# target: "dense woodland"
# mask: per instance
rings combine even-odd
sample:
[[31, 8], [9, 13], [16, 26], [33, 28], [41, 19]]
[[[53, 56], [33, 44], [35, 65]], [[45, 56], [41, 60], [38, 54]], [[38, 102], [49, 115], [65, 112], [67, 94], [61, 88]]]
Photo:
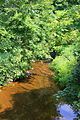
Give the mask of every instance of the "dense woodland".
[[58, 92], [57, 97], [58, 98], [62, 97], [67, 98], [68, 102], [69, 102], [74, 105], [76, 109], [80, 110], [80, 0], [3, 0], [1, 1], [0, 2], [0, 85], [4, 85], [9, 82], [11, 81], [15, 81], [17, 78], [21, 78], [25, 76], [27, 70], [31, 68], [31, 62], [34, 60], [40, 60], [51, 59], [50, 53], [54, 50], [57, 52], [56, 58], [51, 62], [50, 67], [55, 73], [55, 81], [61, 86], [63, 90]]

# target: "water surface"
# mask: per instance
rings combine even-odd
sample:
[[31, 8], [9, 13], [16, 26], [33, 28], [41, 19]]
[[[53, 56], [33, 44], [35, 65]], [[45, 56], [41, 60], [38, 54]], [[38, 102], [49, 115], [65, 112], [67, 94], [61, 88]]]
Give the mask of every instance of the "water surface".
[[60, 117], [55, 119], [56, 120], [75, 120], [77, 117], [77, 112], [74, 111], [71, 105], [64, 103], [60, 104], [59, 104], [57, 108], [58, 114], [59, 112]]
[[28, 72], [30, 72], [33, 74], [28, 78], [24, 78], [26, 79], [19, 82], [11, 83], [8, 86], [1, 88], [0, 93], [0, 120], [51, 120], [51, 119], [56, 117], [57, 115], [56, 109], [55, 102], [53, 99], [52, 95], [58, 91], [58, 89], [55, 83], [51, 81], [52, 71], [49, 70], [48, 65], [47, 63], [43, 63], [42, 61], [40, 62], [33, 63], [33, 69]]
[[[31, 73], [29, 77], [24, 79], [25, 80], [20, 80], [20, 82], [13, 82], [4, 87], [0, 88], [0, 120], [73, 120], [74, 116], [75, 118], [76, 116], [70, 106], [69, 106], [65, 104], [61, 105], [58, 105], [58, 109], [56, 105], [57, 104], [55, 99], [53, 99], [53, 94], [57, 93], [57, 92], [59, 89], [55, 83], [55, 82], [51, 80], [51, 78], [53, 74], [53, 72], [49, 69], [48, 64], [41, 61], [39, 62], [33, 63], [33, 69], [32, 69], [26, 73]], [[61, 117], [56, 117], [59, 115]]]

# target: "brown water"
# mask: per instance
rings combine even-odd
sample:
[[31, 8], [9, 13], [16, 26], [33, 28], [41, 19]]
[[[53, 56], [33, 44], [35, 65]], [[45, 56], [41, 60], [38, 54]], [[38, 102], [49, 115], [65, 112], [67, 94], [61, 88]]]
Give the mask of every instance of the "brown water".
[[33, 69], [29, 71], [33, 74], [28, 78], [27, 78], [23, 81], [19, 82], [11, 83], [7, 86], [0, 89], [0, 120], [52, 120], [53, 117], [54, 119], [57, 115], [56, 109], [55, 102], [52, 97], [54, 93], [55, 93], [59, 90], [58, 89], [55, 83], [51, 81], [51, 77], [53, 73], [50, 70], [47, 63], [39, 62], [35, 62], [37, 63], [33, 63]]

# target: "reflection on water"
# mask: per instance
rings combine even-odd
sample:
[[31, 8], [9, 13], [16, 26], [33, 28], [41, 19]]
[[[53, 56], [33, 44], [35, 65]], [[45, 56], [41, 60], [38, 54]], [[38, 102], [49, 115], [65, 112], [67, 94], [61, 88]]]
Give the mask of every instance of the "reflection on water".
[[47, 63], [39, 62], [33, 64], [33, 69], [29, 71], [33, 74], [29, 77], [28, 83], [26, 79], [21, 82], [13, 83], [9, 84], [9, 86], [5, 87], [2, 88], [0, 94], [0, 120], [50, 120], [53, 118], [51, 117], [56, 117], [57, 115], [55, 103], [55, 99], [54, 101], [52, 95], [58, 91], [58, 89], [55, 83], [51, 81], [51, 78], [52, 72], [49, 70], [48, 65]]
[[0, 89], [0, 120], [73, 120], [74, 117], [76, 117], [76, 114], [74, 114], [72, 108], [71, 110], [70, 106], [65, 104], [61, 105], [58, 106], [58, 112], [59, 110], [62, 117], [63, 115], [63, 118], [56, 118], [56, 116], [58, 116], [56, 105], [56, 101], [53, 98], [53, 94], [54, 94], [59, 90], [56, 85], [54, 81], [52, 83], [51, 78], [51, 77], [53, 73], [49, 70], [48, 65], [49, 64], [41, 62], [37, 62], [33, 64], [33, 69], [29, 72], [33, 74], [29, 77], [29, 80], [27, 80], [27, 77], [25, 80], [18, 82], [12, 83], [7, 86]]
[[73, 119], [77, 118], [77, 113], [75, 112], [74, 111], [70, 105], [66, 104], [59, 104], [57, 110], [58, 108], [59, 114], [62, 116], [58, 119], [55, 120], [75, 120]]

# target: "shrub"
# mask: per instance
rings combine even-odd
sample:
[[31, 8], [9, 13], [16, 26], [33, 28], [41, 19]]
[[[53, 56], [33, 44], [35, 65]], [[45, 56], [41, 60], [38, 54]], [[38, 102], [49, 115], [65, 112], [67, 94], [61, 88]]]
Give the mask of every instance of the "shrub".
[[76, 58], [73, 53], [74, 49], [74, 47], [73, 46], [69, 46], [65, 48], [61, 53], [61, 55], [56, 57], [51, 64], [52, 65], [50, 65], [52, 70], [55, 70], [55, 78], [57, 81], [57, 83], [58, 81], [61, 86], [66, 86], [66, 85], [68, 81], [69, 76], [70, 78], [71, 73], [74, 68], [77, 61]]
[[25, 0], [10, 0], [6, 1], [4, 0], [4, 3], [1, 2], [0, 7], [0, 85], [2, 85], [8, 82], [25, 75], [25, 71], [31, 67], [30, 63], [32, 59], [44, 59], [48, 57], [49, 49], [48, 44], [48, 40], [52, 40], [52, 36], [51, 32], [52, 30], [51, 26], [53, 25], [49, 24], [53, 21], [53, 14], [51, 14], [53, 6], [51, 6], [52, 1], [39, 0], [35, 1]]

